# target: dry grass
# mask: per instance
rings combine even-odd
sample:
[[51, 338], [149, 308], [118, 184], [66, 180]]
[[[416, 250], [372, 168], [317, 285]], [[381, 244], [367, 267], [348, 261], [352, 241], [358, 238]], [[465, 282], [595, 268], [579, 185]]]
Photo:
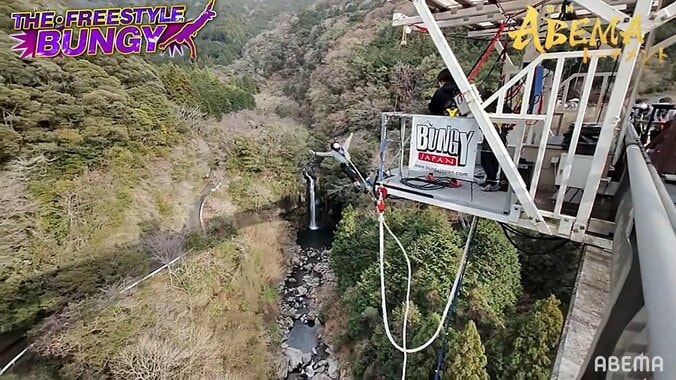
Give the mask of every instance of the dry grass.
[[[268, 379], [274, 362], [274, 335], [269, 329], [276, 317], [276, 294], [271, 291], [282, 276], [283, 253], [280, 247], [290, 244], [288, 223], [275, 218], [253, 216], [237, 221], [242, 230], [236, 240], [222, 242], [212, 249], [192, 254], [182, 263], [121, 299], [90, 301], [63, 313], [46, 326], [47, 334], [37, 345], [40, 353], [64, 359], [67, 364], [59, 375], [66, 377], [100, 377], [107, 373], [117, 378], [162, 379]], [[157, 235], [149, 239], [149, 247], [160, 256], [174, 254], [177, 248], [174, 240]], [[252, 358], [256, 358], [256, 365], [252, 365]]]
[[[110, 298], [110, 294], [73, 305], [44, 326], [36, 348], [40, 353], [63, 361], [58, 375], [65, 378], [105, 378], [182, 379], [267, 379], [273, 366], [275, 347], [276, 285], [283, 275], [283, 247], [291, 244], [288, 224], [277, 217], [256, 216], [241, 213], [234, 207], [224, 184], [220, 190], [211, 194], [206, 207], [208, 217], [214, 215], [247, 215], [235, 221], [240, 230], [239, 236], [233, 241], [223, 241], [200, 252], [194, 251], [183, 261], [122, 297]], [[226, 117], [223, 124], [211, 127], [209, 140], [197, 136], [187, 145], [177, 147], [165, 157], [143, 163], [144, 168], [130, 176], [116, 176], [125, 170], [109, 167], [107, 172], [91, 173], [78, 179], [75, 194], [63, 192], [63, 200], [73, 200], [73, 216], [80, 218], [83, 226], [94, 220], [95, 227], [80, 234], [82, 243], [89, 247], [138, 242], [142, 234], [142, 223], [154, 222], [164, 231], [180, 231], [194, 205], [195, 198], [206, 182], [203, 176], [212, 168], [221, 174], [216, 164], [223, 147], [237, 133], [259, 133], [254, 124], [270, 120], [254, 113], [244, 113]], [[179, 235], [153, 235], [142, 246], [163, 262], [182, 252]], [[69, 256], [58, 252], [47, 256], [70, 261], [78, 252], [69, 252]], [[284, 129], [298, 128], [273, 116], [272, 120]], [[122, 199], [120, 204], [110, 203], [110, 196]], [[277, 185], [271, 180], [265, 191]], [[110, 207], [114, 207], [116, 214], [111, 218]], [[58, 247], [44, 251], [54, 252]]]
[[204, 205], [203, 212], [203, 217], [206, 222], [220, 215], [232, 215], [236, 214], [238, 210], [231, 200], [226, 189], [228, 188], [228, 178], [221, 172], [219, 171], [212, 174], [212, 181], [217, 183], [221, 182], [219, 189], [211, 194]]
[[[85, 172], [76, 178], [49, 178], [42, 176], [46, 162], [15, 160], [0, 173], [0, 208], [4, 212], [0, 218], [0, 276], [7, 280], [0, 284], [0, 298], [7, 301], [0, 320], [2, 329], [12, 329], [28, 323], [39, 313], [51, 313], [62, 304], [95, 292], [99, 282], [134, 276], [143, 271], [138, 264], [143, 255], [134, 252], [147, 225], [159, 226], [163, 231], [178, 231], [182, 229], [200, 191], [206, 181], [202, 180], [204, 169], [198, 161], [205, 152], [204, 145], [194, 140], [190, 145], [178, 146], [164, 158], [136, 157], [111, 157], [104, 168]], [[27, 286], [20, 284], [34, 281], [38, 284]]]
[[259, 267], [263, 270], [257, 274], [263, 277], [262, 280], [271, 283], [279, 281], [283, 275], [280, 269], [283, 257], [280, 247], [281, 240], [285, 238], [287, 223], [279, 220], [271, 220], [267, 221], [261, 221], [261, 224], [248, 227], [243, 230], [244, 238], [247, 242], [253, 255], [261, 259]]

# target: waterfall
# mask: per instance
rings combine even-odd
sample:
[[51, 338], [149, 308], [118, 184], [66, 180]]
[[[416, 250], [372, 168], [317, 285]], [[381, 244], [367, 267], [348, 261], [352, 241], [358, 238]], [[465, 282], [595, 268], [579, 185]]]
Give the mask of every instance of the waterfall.
[[309, 209], [310, 213], [309, 230], [317, 230], [320, 228], [317, 226], [316, 215], [316, 206], [315, 185], [315, 181], [313, 177], [306, 170], [305, 174], [308, 179], [309, 199]]

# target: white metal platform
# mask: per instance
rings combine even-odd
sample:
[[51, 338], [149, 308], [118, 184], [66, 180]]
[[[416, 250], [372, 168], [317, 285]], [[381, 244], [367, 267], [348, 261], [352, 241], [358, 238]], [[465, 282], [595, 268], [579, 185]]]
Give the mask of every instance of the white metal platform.
[[[419, 202], [469, 214], [474, 214], [478, 216], [493, 219], [499, 218], [505, 222], [513, 222], [519, 217], [511, 218], [507, 215], [511, 212], [511, 198], [509, 192], [484, 192], [480, 186], [476, 183], [461, 181], [462, 186], [458, 188], [446, 188], [438, 190], [419, 190], [408, 186], [402, 182], [402, 176], [394, 173], [392, 177], [386, 178], [379, 184], [383, 185], [391, 196], [409, 199]], [[422, 171], [412, 170], [405, 166], [402, 171], [404, 179], [409, 178], [424, 177], [427, 173]]]
[[[456, 100], [462, 114], [472, 116], [495, 156], [512, 190], [510, 200], [507, 194], [487, 194], [471, 189], [455, 189], [415, 192], [399, 186], [397, 176], [382, 182], [395, 196], [525, 227], [542, 233], [566, 237], [574, 241], [585, 242], [592, 238], [587, 233], [599, 189], [606, 173], [611, 152], [627, 127], [628, 120], [622, 112], [633, 74], [639, 63], [637, 53], [643, 45], [643, 36], [676, 16], [676, 2], [658, 10], [654, 0], [575, 0], [575, 18], [592, 14], [609, 23], [618, 22], [617, 29], [624, 32], [629, 26], [631, 17], [641, 17], [640, 35], [623, 44], [614, 72], [604, 76], [597, 72], [599, 60], [610, 56], [613, 51], [608, 45], [598, 49], [538, 54], [532, 46], [525, 51], [523, 68], [515, 67], [507, 57], [503, 70], [503, 85], [487, 99], [482, 99], [478, 87], [469, 81], [440, 28], [448, 26], [465, 26], [475, 33], [496, 28], [500, 22], [508, 21], [507, 30], [518, 27], [529, 5], [539, 8], [539, 17], [554, 17], [555, 6], [565, 4], [562, 0], [539, 1], [507, 0], [412, 0], [418, 16], [393, 18], [393, 26], [420, 24], [432, 40], [455, 81], [461, 95]], [[555, 201], [543, 174], [547, 145], [558, 105], [570, 87], [570, 72], [564, 75], [566, 62], [587, 62], [585, 72], [577, 72], [584, 78], [567, 155], [575, 156], [585, 122], [587, 107], [591, 100], [595, 79], [599, 79], [611, 95], [604, 99], [604, 114], [599, 119], [600, 132], [588, 173], [577, 187], [583, 189], [574, 216], [563, 206], [567, 201], [568, 188], [575, 187], [570, 178], [574, 170], [570, 163], [563, 165]], [[406, 154], [411, 115], [384, 113], [380, 139], [386, 149], [381, 149], [381, 171], [398, 167], [401, 174]], [[513, 124], [516, 142], [514, 155], [510, 154], [493, 126], [498, 123]], [[526, 148], [537, 148], [537, 154], [530, 159], [535, 164], [527, 185], [517, 169]], [[416, 142], [424, 152], [443, 152], [443, 146], [429, 151], [430, 136]], [[520, 106], [508, 113], [504, 107], [508, 100]], [[400, 118], [400, 131], [390, 125], [391, 120]], [[433, 154], [431, 160], [452, 157]], [[485, 110], [494, 105], [497, 112], [490, 113]], [[675, 38], [659, 43], [668, 46]], [[554, 11], [546, 9], [546, 5], [553, 5]], [[502, 50], [506, 47], [498, 43], [497, 48]], [[455, 166], [449, 161], [443, 165]], [[397, 145], [398, 151], [390, 152]], [[435, 125], [434, 130], [443, 130]]]
[[[676, 379], [676, 354], [673, 324], [675, 285], [673, 279], [675, 235], [668, 228], [676, 213], [665, 189], [646, 164], [639, 140], [631, 135], [634, 131], [629, 110], [637, 96], [644, 64], [660, 50], [676, 43], [676, 35], [657, 42], [653, 31], [676, 17], [676, 2], [663, 0], [467, 0], [411, 0], [418, 15], [393, 17], [393, 26], [417, 26], [432, 39], [461, 94], [456, 100], [461, 115], [472, 115], [513, 191], [508, 193], [484, 193], [467, 183], [460, 189], [418, 190], [401, 183], [401, 176], [416, 177], [426, 174], [414, 171], [407, 173], [406, 154], [418, 160], [467, 170], [458, 158], [463, 149], [449, 150], [438, 136], [448, 136], [455, 127], [449, 117], [445, 135], [443, 125], [413, 122], [414, 115], [384, 113], [381, 131], [380, 174], [390, 171], [401, 175], [381, 178], [381, 183], [392, 196], [486, 218], [610, 250], [617, 259], [611, 277], [616, 285], [611, 293], [609, 307], [596, 334], [576, 379], [631, 378], [623, 374], [596, 370], [595, 361], [600, 357], [629, 358], [640, 352], [626, 348], [638, 341], [622, 339], [622, 330], [629, 330], [641, 307], [647, 307], [648, 321], [639, 327], [650, 346], [641, 343], [641, 357], [646, 353], [664, 360], [664, 368], [647, 376], [659, 380]], [[483, 98], [476, 85], [469, 80], [449, 43], [450, 36], [440, 28], [465, 26], [470, 37], [487, 36], [496, 39], [522, 26], [525, 14], [530, 11], [530, 24], [537, 15], [537, 24], [568, 22], [588, 18], [626, 34], [623, 42], [564, 51], [544, 53], [542, 46], [519, 45], [522, 63], [516, 65], [505, 52], [501, 76], [501, 88], [487, 99]], [[599, 130], [588, 170], [579, 169], [569, 160], [561, 161], [562, 148], [553, 157], [548, 145], [550, 134], [561, 134], [560, 128], [551, 128], [558, 109], [572, 98], [578, 98], [573, 109], [565, 110], [572, 128], [566, 134], [566, 157], [575, 157], [579, 146], [584, 147], [585, 122], [596, 120]], [[496, 124], [512, 125], [514, 153], [508, 150], [495, 128]], [[535, 163], [527, 184], [517, 167], [522, 157]], [[612, 73], [599, 73], [599, 59], [617, 56], [619, 50]], [[494, 44], [502, 54], [509, 45], [509, 37]], [[574, 5], [566, 9], [566, 17], [562, 19], [559, 5]], [[578, 74], [563, 68], [572, 64], [579, 67]], [[536, 28], [531, 33], [545, 37], [544, 29]], [[585, 111], [593, 105], [601, 106], [589, 113]], [[600, 219], [592, 216], [593, 211], [604, 216]], [[440, 173], [452, 170], [437, 166]], [[552, 165], [559, 177], [552, 177]]]

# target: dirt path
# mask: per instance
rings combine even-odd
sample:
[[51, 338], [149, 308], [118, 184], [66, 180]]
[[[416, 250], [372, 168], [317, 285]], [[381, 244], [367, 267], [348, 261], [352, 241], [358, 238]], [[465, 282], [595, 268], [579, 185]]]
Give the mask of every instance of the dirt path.
[[202, 190], [197, 198], [195, 199], [188, 223], [187, 228], [188, 226], [189, 231], [194, 231], [200, 229], [204, 229], [202, 218], [202, 214], [205, 202], [210, 194], [218, 188], [221, 184], [216, 184], [210, 181]]

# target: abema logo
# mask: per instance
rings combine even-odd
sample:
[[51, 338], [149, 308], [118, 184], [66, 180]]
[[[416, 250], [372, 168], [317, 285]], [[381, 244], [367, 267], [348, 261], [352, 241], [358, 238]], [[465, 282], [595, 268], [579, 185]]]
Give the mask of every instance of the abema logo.
[[664, 367], [663, 359], [659, 356], [650, 357], [643, 354], [636, 356], [625, 356], [621, 357], [613, 356], [605, 357], [599, 356], [595, 358], [595, 372], [600, 373], [625, 373], [646, 374], [662, 372]]

